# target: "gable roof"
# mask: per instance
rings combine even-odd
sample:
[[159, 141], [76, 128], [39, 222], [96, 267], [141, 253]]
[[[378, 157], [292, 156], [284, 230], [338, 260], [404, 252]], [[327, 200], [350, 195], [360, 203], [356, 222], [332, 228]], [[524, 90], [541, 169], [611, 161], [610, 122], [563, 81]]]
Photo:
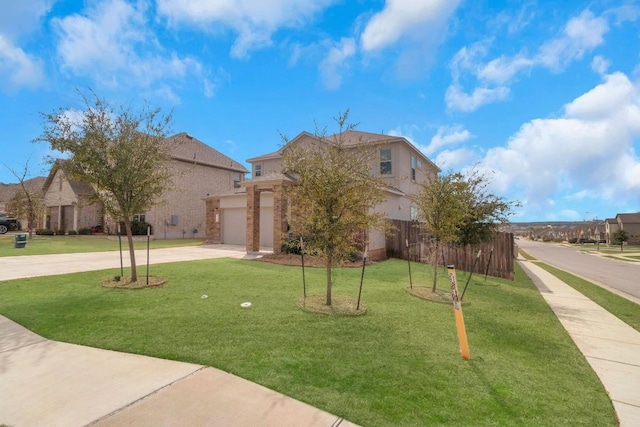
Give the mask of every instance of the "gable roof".
[[[67, 179], [67, 180], [73, 191], [77, 195], [90, 195], [94, 193], [94, 192], [90, 185], [84, 182], [80, 181]], [[55, 177], [57, 171], [59, 170], [64, 174], [60, 159], [53, 164], [53, 165], [48, 176], [46, 178], [42, 187], [43, 192], [46, 193], [52, 184]]]
[[[414, 150], [417, 155], [424, 161], [431, 165], [438, 172], [442, 171], [435, 163], [428, 158], [416, 147], [404, 137], [381, 134], [352, 130], [349, 130], [342, 133], [341, 138], [346, 147], [354, 147], [360, 144], [376, 145], [381, 144], [389, 144], [394, 142], [398, 142], [407, 146]], [[337, 138], [339, 134], [328, 135], [323, 138], [320, 138], [308, 132], [304, 131], [287, 143], [287, 145], [291, 144], [295, 143], [304, 137], [310, 137], [327, 143], [331, 143]], [[248, 159], [247, 162], [252, 163], [259, 161], [281, 158], [286, 145], [274, 152]]]
[[166, 138], [166, 142], [173, 143], [170, 156], [176, 160], [193, 163], [245, 173], [249, 172], [244, 166], [225, 155], [221, 153], [185, 132]]

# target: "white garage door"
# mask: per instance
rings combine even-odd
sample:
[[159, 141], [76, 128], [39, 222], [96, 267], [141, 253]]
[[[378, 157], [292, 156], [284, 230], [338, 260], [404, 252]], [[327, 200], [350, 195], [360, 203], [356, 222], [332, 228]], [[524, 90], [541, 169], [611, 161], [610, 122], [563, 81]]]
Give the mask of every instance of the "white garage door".
[[222, 210], [221, 225], [222, 243], [229, 244], [235, 244], [242, 245], [246, 244], [246, 208], [226, 208]]

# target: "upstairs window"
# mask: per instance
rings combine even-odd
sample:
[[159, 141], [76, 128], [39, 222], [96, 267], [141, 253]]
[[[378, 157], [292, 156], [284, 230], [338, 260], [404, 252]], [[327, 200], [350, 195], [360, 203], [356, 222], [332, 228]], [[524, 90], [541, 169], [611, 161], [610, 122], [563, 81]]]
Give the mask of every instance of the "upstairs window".
[[133, 215], [132, 219], [133, 221], [142, 222], [146, 222], [145, 219], [145, 214], [135, 214], [137, 215]]
[[242, 174], [239, 172], [234, 172], [233, 175], [233, 188], [240, 188], [240, 184], [242, 180]]
[[258, 164], [254, 165], [254, 178], [262, 176], [262, 166], [261, 164]]
[[414, 181], [416, 180], [416, 173], [417, 161], [416, 157], [412, 155], [411, 158], [411, 180]]
[[380, 175], [392, 175], [392, 153], [390, 147], [385, 149], [380, 149]]

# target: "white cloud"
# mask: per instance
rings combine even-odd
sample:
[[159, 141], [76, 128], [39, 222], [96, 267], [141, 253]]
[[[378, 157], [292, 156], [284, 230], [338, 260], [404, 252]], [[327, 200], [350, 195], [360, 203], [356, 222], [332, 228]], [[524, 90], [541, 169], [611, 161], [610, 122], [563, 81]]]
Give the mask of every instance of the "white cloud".
[[327, 55], [321, 62], [319, 66], [320, 73], [325, 86], [329, 89], [336, 89], [342, 84], [342, 75], [348, 68], [347, 60], [355, 54], [356, 48], [355, 41], [350, 38], [344, 38], [338, 43], [336, 43], [331, 46]]
[[477, 156], [474, 151], [466, 148], [462, 148], [454, 150], [442, 150], [437, 156], [434, 162], [443, 170], [455, 170], [460, 168], [463, 166], [473, 163]]
[[441, 28], [455, 10], [460, 2], [459, 0], [432, 0], [428, 1], [402, 0], [386, 0], [384, 9], [373, 16], [367, 24], [361, 36], [362, 47], [366, 52], [384, 48], [396, 42], [403, 37], [408, 37], [414, 39], [424, 39], [424, 34], [430, 34], [434, 27]]
[[41, 20], [49, 11], [55, 0], [30, 0], [28, 1], [2, 1], [2, 13], [0, 13], [0, 33], [11, 39], [14, 39], [38, 29], [41, 24]]
[[298, 27], [309, 21], [318, 13], [337, 0], [225, 0], [209, 1], [187, 0], [157, 0], [158, 13], [163, 16], [173, 25], [182, 24], [186, 26], [196, 25], [207, 30], [220, 31], [220, 25], [225, 29], [231, 29], [238, 35], [231, 49], [231, 55], [240, 58], [247, 57], [250, 50], [272, 45], [271, 37], [274, 32], [283, 27]]
[[445, 96], [445, 100], [448, 110], [468, 112], [475, 111], [481, 106], [489, 103], [501, 101], [508, 98], [510, 92], [509, 88], [502, 86], [493, 88], [485, 87], [476, 87], [471, 94], [465, 92], [459, 84], [448, 86]]
[[34, 88], [41, 85], [44, 81], [45, 76], [43, 64], [41, 59], [31, 54], [20, 45], [20, 38], [39, 28], [42, 18], [48, 13], [54, 0], [34, 0], [29, 2], [3, 2], [0, 17], [0, 90], [9, 93], [13, 93], [24, 87]]
[[610, 63], [607, 59], [599, 55], [598, 55], [593, 58], [593, 59], [591, 63], [591, 68], [597, 73], [601, 75], [605, 75], [609, 69]]
[[[570, 19], [559, 36], [543, 43], [534, 54], [529, 54], [524, 48], [513, 56], [503, 55], [483, 63], [491, 43], [491, 39], [460, 49], [451, 60], [452, 83], [447, 91], [445, 100], [449, 109], [456, 111], [474, 111], [485, 104], [506, 99], [509, 92], [508, 85], [519, 75], [536, 67], [546, 68], [554, 72], [561, 72], [572, 62], [580, 59], [604, 43], [604, 36], [609, 29], [607, 14], [597, 17], [589, 10], [585, 10], [579, 15]], [[477, 87], [468, 92], [463, 89], [460, 82], [467, 74], [477, 80]], [[601, 73], [606, 72], [607, 62], [600, 60], [593, 63], [594, 69]]]
[[538, 64], [551, 69], [557, 72], [561, 71], [573, 60], [580, 59], [588, 52], [601, 45], [604, 40], [604, 34], [608, 33], [609, 27], [605, 18], [601, 17], [595, 17], [591, 11], [585, 10], [580, 15], [569, 20], [564, 29], [563, 35], [542, 45], [534, 60]]
[[[83, 14], [74, 14], [60, 19], [56, 18], [53, 22], [59, 40], [57, 49], [63, 68], [75, 75], [90, 77], [100, 84], [113, 87], [124, 86], [137, 86], [148, 87], [157, 83], [161, 85], [164, 79], [182, 80], [190, 74], [200, 77], [203, 72], [202, 66], [196, 59], [179, 56], [176, 52], [165, 53], [154, 35], [146, 30], [148, 22], [146, 3], [140, 2], [134, 4], [121, 0], [110, 0], [105, 2], [95, 3], [95, 6], [85, 10]], [[168, 93], [161, 89], [156, 93]], [[172, 91], [170, 98], [176, 98]]]
[[498, 84], [504, 84], [510, 81], [519, 73], [524, 69], [528, 69], [535, 65], [535, 62], [521, 54], [511, 58], [502, 56], [489, 62], [485, 65], [480, 67], [477, 75], [480, 80]]
[[638, 200], [640, 196], [640, 160], [634, 147], [640, 137], [640, 86], [632, 82], [622, 73], [607, 75], [602, 83], [565, 106], [563, 116], [555, 119], [536, 119], [524, 124], [509, 140], [506, 146], [490, 149], [480, 164], [481, 168], [496, 171], [496, 188], [504, 192], [520, 188], [531, 209], [548, 206], [548, 200], [560, 196], [566, 198], [582, 195], [601, 203], [621, 197]]
[[421, 149], [426, 155], [430, 155], [436, 152], [446, 146], [458, 144], [467, 141], [474, 136], [466, 129], [459, 125], [453, 126], [442, 126], [438, 128], [436, 135], [433, 136], [427, 147], [421, 147]]
[[23, 87], [37, 87], [43, 82], [44, 78], [43, 64], [39, 59], [28, 54], [18, 47], [14, 45], [0, 34], [0, 88], [6, 92], [12, 93]]

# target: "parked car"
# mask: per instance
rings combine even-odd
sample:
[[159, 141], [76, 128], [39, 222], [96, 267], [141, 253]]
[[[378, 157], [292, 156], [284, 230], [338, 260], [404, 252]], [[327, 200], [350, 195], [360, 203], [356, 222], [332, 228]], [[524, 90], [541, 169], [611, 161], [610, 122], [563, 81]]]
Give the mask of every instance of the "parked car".
[[587, 238], [580, 238], [577, 243], [583, 244], [586, 243], [596, 243], [596, 241], [595, 239]]
[[0, 216], [0, 234], [4, 234], [8, 231], [12, 231], [19, 230], [21, 229], [21, 225], [19, 221], [15, 218], [11, 218], [4, 216]]
[[100, 225], [96, 225], [90, 228], [91, 232], [92, 233], [102, 233], [103, 231], [103, 227]]

